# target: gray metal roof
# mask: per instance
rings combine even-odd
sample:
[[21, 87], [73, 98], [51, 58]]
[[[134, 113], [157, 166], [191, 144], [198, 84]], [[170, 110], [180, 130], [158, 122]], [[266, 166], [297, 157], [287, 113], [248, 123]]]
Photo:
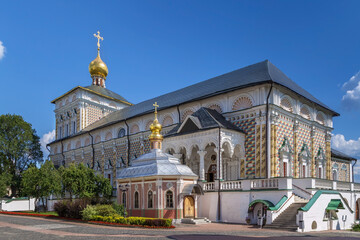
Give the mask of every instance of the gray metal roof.
[[269, 61], [266, 60], [207, 80], [206, 80], [178, 90], [150, 99], [114, 112], [99, 120], [78, 133], [79, 134], [109, 125], [134, 117], [149, 113], [153, 111], [153, 104], [156, 100], [160, 105], [159, 110], [202, 99], [243, 88], [266, 83], [274, 83], [283, 86], [326, 109], [332, 112], [334, 116], [340, 115], [321, 102], [289, 78]]
[[130, 103], [130, 102], [120, 95], [108, 89], [95, 85], [92, 85], [88, 86], [83, 88], [85, 88], [95, 92], [101, 95], [103, 95], [123, 101]]
[[357, 159], [350, 156], [335, 149], [331, 148], [331, 156], [333, 157], [342, 159], [352, 161], [358, 160]]
[[[244, 133], [243, 131], [233, 124], [225, 119], [222, 115], [215, 110], [214, 110], [207, 108], [202, 107], [194, 113], [186, 120], [182, 123], [177, 124], [174, 128], [167, 133], [165, 137], [180, 134], [185, 134], [191, 132], [193, 132], [192, 129], [186, 129], [187, 120], [188, 121], [193, 121], [196, 126], [197, 130], [205, 130], [215, 128], [219, 128], [219, 127], [238, 131]], [[179, 129], [182, 125], [183, 126], [179, 133], [177, 133]]]
[[130, 167], [121, 169], [119, 172], [117, 179], [134, 178], [138, 177], [157, 176], [181, 176], [192, 177], [197, 178], [197, 175], [187, 166], [180, 163], [180, 160], [169, 154], [164, 153], [160, 150], [153, 149], [148, 153], [143, 155], [136, 159], [132, 161]]

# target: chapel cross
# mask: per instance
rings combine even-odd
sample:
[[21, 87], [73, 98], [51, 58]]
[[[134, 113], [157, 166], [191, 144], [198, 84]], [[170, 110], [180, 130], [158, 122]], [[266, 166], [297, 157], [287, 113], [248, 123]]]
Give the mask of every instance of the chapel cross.
[[100, 32], [98, 31], [97, 30], [97, 34], [93, 34], [95, 38], [96, 37], [98, 40], [97, 42], [98, 50], [100, 49], [100, 40], [104, 41], [103, 40], [103, 37], [100, 36]]
[[156, 101], [153, 105], [155, 108], [155, 118], [157, 118], [157, 109], [159, 106]]

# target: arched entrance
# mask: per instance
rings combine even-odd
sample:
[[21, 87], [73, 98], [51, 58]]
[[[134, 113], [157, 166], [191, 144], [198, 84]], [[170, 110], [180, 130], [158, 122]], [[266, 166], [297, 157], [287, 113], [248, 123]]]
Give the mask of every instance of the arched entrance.
[[193, 197], [191, 196], [185, 196], [184, 201], [184, 209], [183, 207], [184, 213], [184, 218], [194, 218], [195, 216], [195, 202]]
[[211, 164], [209, 167], [207, 174], [207, 182], [214, 182], [217, 176], [216, 173], [217, 175], [217, 165], [215, 164]]

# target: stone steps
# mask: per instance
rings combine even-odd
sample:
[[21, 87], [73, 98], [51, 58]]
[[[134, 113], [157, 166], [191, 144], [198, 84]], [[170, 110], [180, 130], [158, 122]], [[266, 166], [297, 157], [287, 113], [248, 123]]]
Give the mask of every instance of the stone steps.
[[[296, 215], [298, 211], [299, 208], [305, 206], [307, 202], [307, 200], [302, 199], [299, 197], [298, 199], [294, 199], [297, 201], [292, 204], [283, 212], [275, 219], [273, 223], [269, 225], [265, 225], [265, 228], [290, 230], [295, 231], [296, 231], [298, 227], [296, 223]], [[299, 196], [294, 196], [297, 197]]]
[[211, 221], [209, 219], [205, 218], [183, 218], [182, 220], [181, 218], [181, 223], [186, 224], [204, 224], [211, 223]]

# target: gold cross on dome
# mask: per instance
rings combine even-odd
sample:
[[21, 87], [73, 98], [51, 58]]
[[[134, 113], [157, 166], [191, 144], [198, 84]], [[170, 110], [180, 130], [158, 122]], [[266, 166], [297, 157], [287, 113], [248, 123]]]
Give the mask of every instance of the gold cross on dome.
[[153, 105], [155, 108], [155, 113], [157, 113], [157, 109], [159, 106], [156, 101]]
[[103, 37], [100, 36], [100, 32], [98, 31], [97, 30], [97, 34], [93, 34], [94, 36], [95, 37], [96, 37], [98, 41], [97, 42], [98, 49], [100, 49], [100, 40], [104, 41], [103, 40]]

